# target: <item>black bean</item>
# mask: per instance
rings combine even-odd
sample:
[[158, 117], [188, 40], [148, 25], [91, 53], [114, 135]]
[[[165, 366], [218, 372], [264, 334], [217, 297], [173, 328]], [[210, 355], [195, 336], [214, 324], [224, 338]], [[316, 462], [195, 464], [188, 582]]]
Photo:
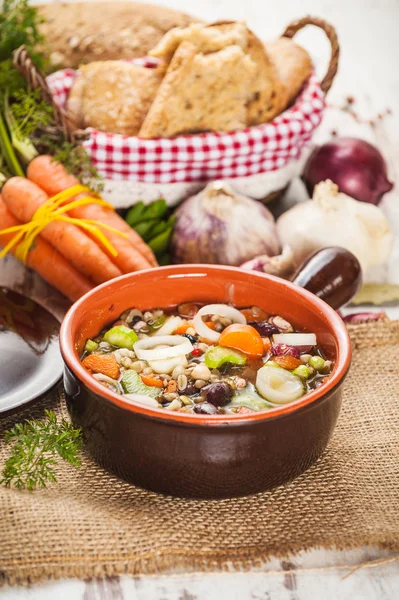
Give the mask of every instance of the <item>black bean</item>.
[[180, 393], [184, 395], [191, 396], [199, 393], [199, 391], [195, 386], [194, 384], [190, 383], [189, 383], [184, 390], [179, 391]]
[[267, 321], [262, 321], [264, 322], [248, 322], [248, 324], [255, 328], [261, 336], [266, 337], [280, 332], [280, 331], [276, 325]]
[[198, 338], [190, 334], [184, 333], [182, 336], [187, 338], [192, 344], [195, 344], [198, 340]]
[[219, 383], [214, 383], [202, 388], [201, 393], [206, 401], [210, 403], [216, 407], [223, 406], [227, 405], [234, 393], [233, 389], [229, 384], [225, 382]]
[[207, 402], [202, 402], [204, 403], [196, 404], [194, 407], [194, 412], [198, 414], [206, 414], [208, 415], [217, 414], [217, 408], [213, 405]]

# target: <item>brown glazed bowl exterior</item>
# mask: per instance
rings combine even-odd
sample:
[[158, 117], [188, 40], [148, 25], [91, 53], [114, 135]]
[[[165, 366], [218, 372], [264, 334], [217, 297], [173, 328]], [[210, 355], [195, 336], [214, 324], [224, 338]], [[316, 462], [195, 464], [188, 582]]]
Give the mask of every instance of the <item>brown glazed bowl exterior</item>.
[[[351, 346], [345, 326], [338, 314], [322, 300], [298, 286], [278, 278], [236, 268], [202, 265], [181, 265], [154, 269], [126, 275], [96, 288], [74, 304], [64, 319], [60, 335], [61, 350], [65, 363], [64, 381], [68, 408], [73, 422], [83, 430], [85, 443], [93, 458], [106, 469], [135, 484], [153, 491], [179, 496], [202, 498], [223, 498], [252, 494], [283, 483], [302, 473], [320, 457], [330, 439], [340, 411], [344, 379], [350, 366]], [[270, 314], [279, 314], [301, 329], [316, 333], [320, 344], [327, 356], [335, 361], [333, 373], [324, 385], [293, 403], [272, 410], [246, 415], [203, 416], [149, 408], [131, 403], [101, 385], [82, 366], [79, 359], [87, 338], [96, 336], [103, 327], [117, 319], [122, 312], [131, 307], [137, 307], [142, 310], [170, 306], [189, 301], [208, 303], [232, 303], [239, 307], [258, 305]]]

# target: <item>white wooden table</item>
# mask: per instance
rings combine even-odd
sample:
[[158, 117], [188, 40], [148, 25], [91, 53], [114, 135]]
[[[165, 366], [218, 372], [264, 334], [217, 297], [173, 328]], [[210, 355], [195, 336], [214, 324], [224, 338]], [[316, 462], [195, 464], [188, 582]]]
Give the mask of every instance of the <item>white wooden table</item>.
[[[397, 115], [399, 95], [399, 38], [397, 32], [399, 17], [399, 0], [281, 0], [272, 3], [261, 0], [165, 0], [157, 0], [161, 4], [181, 9], [208, 20], [228, 18], [245, 20], [264, 39], [276, 37], [290, 21], [307, 14], [325, 17], [337, 27], [342, 49], [340, 71], [328, 98], [330, 105], [341, 106], [349, 95], [356, 99], [356, 109], [365, 120], [375, 117], [389, 107], [393, 112], [392, 116], [383, 120], [373, 129], [365, 124], [360, 124], [347, 114], [335, 108], [330, 108], [317, 135], [319, 140], [328, 139], [333, 128], [341, 135], [354, 135], [377, 143], [388, 159], [391, 178], [399, 182], [399, 112]], [[393, 553], [360, 548], [346, 552], [316, 550], [280, 561], [276, 559], [251, 572], [234, 572], [190, 574], [173, 571], [158, 576], [144, 577], [123, 577], [97, 581], [64, 580], [26, 588], [11, 588], [0, 591], [0, 600], [214, 600], [224, 598], [231, 600], [299, 600], [303, 599], [344, 600], [392, 600], [399, 597], [399, 561]], [[399, 191], [394, 190], [384, 200], [382, 207], [390, 219], [397, 236], [391, 259], [387, 267], [375, 273], [368, 274], [368, 280], [399, 282]], [[329, 48], [321, 32], [309, 28], [297, 37], [311, 52], [318, 70], [321, 74], [328, 59]], [[288, 196], [295, 201], [305, 195], [299, 182], [294, 182]], [[393, 318], [399, 318], [399, 308], [388, 311]], [[359, 569], [358, 564], [369, 563]]]

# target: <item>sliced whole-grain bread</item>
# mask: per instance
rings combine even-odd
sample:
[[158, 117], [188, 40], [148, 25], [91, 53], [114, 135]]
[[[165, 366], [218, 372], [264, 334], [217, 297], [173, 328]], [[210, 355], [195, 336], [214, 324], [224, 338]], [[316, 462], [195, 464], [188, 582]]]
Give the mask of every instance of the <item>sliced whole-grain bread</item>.
[[246, 125], [256, 125], [270, 121], [277, 115], [283, 111], [288, 101], [288, 94], [284, 84], [279, 78], [275, 66], [268, 56], [264, 45], [254, 33], [248, 29], [245, 23], [241, 22], [226, 21], [205, 25], [196, 23], [184, 28], [175, 28], [169, 31], [151, 51], [150, 55], [169, 62], [182, 41], [188, 41], [196, 46], [200, 52], [206, 54], [220, 50], [233, 44], [241, 47], [257, 66], [256, 74], [253, 80], [250, 96], [248, 100]]
[[239, 45], [231, 45], [219, 51], [206, 54], [199, 52], [197, 46], [184, 40], [179, 46], [175, 53], [153, 103], [138, 135], [143, 138], [164, 137], [173, 137], [180, 134], [207, 131], [230, 131], [245, 128], [247, 105], [253, 80], [256, 72], [256, 65]]

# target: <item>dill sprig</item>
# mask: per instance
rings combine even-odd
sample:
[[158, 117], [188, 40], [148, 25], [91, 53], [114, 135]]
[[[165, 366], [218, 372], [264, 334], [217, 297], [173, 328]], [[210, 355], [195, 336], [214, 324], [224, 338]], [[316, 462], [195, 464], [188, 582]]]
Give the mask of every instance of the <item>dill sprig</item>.
[[16, 425], [5, 433], [5, 444], [12, 444], [11, 453], [5, 464], [3, 471], [3, 477], [0, 482], [8, 487], [14, 486], [19, 489], [27, 489], [31, 491], [38, 487], [42, 488], [46, 487], [47, 483], [56, 481], [55, 466], [59, 457], [74, 466], [79, 466], [81, 462], [79, 456], [82, 443], [81, 431], [65, 420], [59, 422], [53, 411], [45, 410], [46, 418], [41, 420], [27, 420]]

